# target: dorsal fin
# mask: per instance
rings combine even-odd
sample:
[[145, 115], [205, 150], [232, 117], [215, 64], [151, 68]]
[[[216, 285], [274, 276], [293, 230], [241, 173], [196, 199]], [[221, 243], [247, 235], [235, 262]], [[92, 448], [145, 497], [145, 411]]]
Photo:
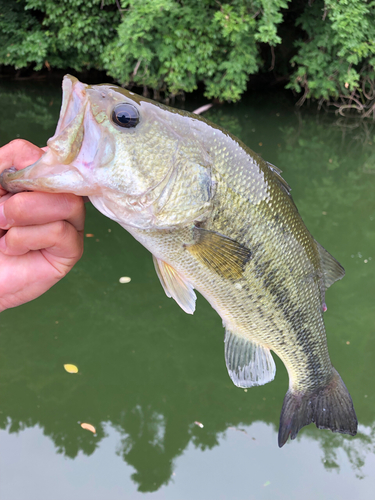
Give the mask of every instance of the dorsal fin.
[[290, 196], [291, 194], [291, 188], [287, 182], [285, 181], [281, 175], [282, 171], [279, 168], [268, 162], [266, 162], [268, 167], [273, 173], [275, 177], [278, 181], [282, 189]]
[[204, 264], [223, 277], [228, 279], [237, 280], [241, 278], [245, 266], [251, 257], [251, 251], [239, 243], [230, 238], [218, 233], [200, 228], [195, 227], [193, 231], [193, 235], [195, 243], [186, 245], [186, 249]]
[[345, 274], [345, 271], [342, 265], [322, 246], [316, 241], [317, 246], [320, 256], [323, 271], [324, 283], [326, 289], [330, 287], [334, 282], [343, 278]]
[[193, 314], [195, 310], [196, 295], [192, 285], [184, 280], [180, 274], [172, 267], [163, 261], [153, 256], [153, 259], [156, 271], [165, 292], [168, 297], [172, 297], [185, 312], [189, 314]]
[[244, 388], [255, 386], [263, 385], [273, 380], [275, 376], [276, 368], [273, 358], [269, 349], [242, 337], [226, 329], [225, 334], [225, 359], [228, 372], [231, 379], [236, 386]]

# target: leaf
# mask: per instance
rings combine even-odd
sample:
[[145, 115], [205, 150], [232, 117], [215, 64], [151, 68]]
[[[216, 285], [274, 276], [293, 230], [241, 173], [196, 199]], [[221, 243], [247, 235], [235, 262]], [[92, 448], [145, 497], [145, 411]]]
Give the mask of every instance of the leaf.
[[96, 434], [96, 430], [94, 426], [88, 423], [82, 423], [80, 424], [82, 428], [91, 432], [94, 434]]
[[78, 367], [76, 365], [70, 364], [64, 364], [64, 369], [69, 373], [78, 373]]

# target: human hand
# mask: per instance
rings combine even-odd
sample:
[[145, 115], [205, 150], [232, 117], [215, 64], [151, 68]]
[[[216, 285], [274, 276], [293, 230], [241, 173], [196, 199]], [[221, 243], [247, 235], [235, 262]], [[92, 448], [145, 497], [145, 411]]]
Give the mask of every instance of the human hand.
[[[83, 235], [85, 212], [83, 198], [70, 194], [63, 194], [32, 192], [24, 192], [13, 195], [7, 192], [0, 185], [0, 312], [32, 300], [46, 291], [66, 275], [83, 254]], [[0, 172], [12, 166], [19, 170], [35, 162], [44, 154], [43, 150], [25, 140], [17, 139], [0, 148]]]

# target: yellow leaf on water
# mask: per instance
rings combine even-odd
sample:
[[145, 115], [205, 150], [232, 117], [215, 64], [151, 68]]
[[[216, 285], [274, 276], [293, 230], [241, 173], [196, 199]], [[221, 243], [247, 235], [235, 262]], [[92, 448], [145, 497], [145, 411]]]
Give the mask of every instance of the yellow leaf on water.
[[90, 431], [95, 434], [96, 434], [96, 430], [94, 426], [90, 424], [86, 423], [82, 423], [80, 424], [83, 429]]
[[69, 373], [78, 373], [78, 367], [72, 364], [64, 364], [64, 369]]

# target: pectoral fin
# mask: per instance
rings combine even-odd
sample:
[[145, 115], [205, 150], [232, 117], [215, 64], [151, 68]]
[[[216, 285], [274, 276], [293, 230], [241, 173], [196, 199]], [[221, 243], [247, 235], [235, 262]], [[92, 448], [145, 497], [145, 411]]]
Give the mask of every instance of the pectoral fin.
[[324, 284], [326, 289], [330, 287], [334, 282], [343, 278], [345, 274], [345, 270], [337, 260], [322, 246], [317, 242], [316, 242], [320, 256], [324, 275]]
[[163, 261], [153, 256], [154, 265], [158, 276], [166, 294], [168, 297], [172, 297], [185, 312], [189, 314], [193, 314], [195, 310], [196, 295], [193, 286], [184, 280], [178, 272], [172, 267]]
[[239, 243], [221, 234], [200, 228], [194, 228], [193, 233], [195, 243], [191, 245], [186, 245], [186, 249], [199, 260], [221, 276], [233, 280], [237, 280], [241, 278], [245, 266], [251, 257], [251, 251]]
[[237, 335], [226, 329], [225, 336], [225, 359], [228, 372], [231, 379], [236, 386], [244, 388], [255, 386], [263, 385], [273, 380], [275, 376], [276, 368], [273, 358], [269, 349]]

